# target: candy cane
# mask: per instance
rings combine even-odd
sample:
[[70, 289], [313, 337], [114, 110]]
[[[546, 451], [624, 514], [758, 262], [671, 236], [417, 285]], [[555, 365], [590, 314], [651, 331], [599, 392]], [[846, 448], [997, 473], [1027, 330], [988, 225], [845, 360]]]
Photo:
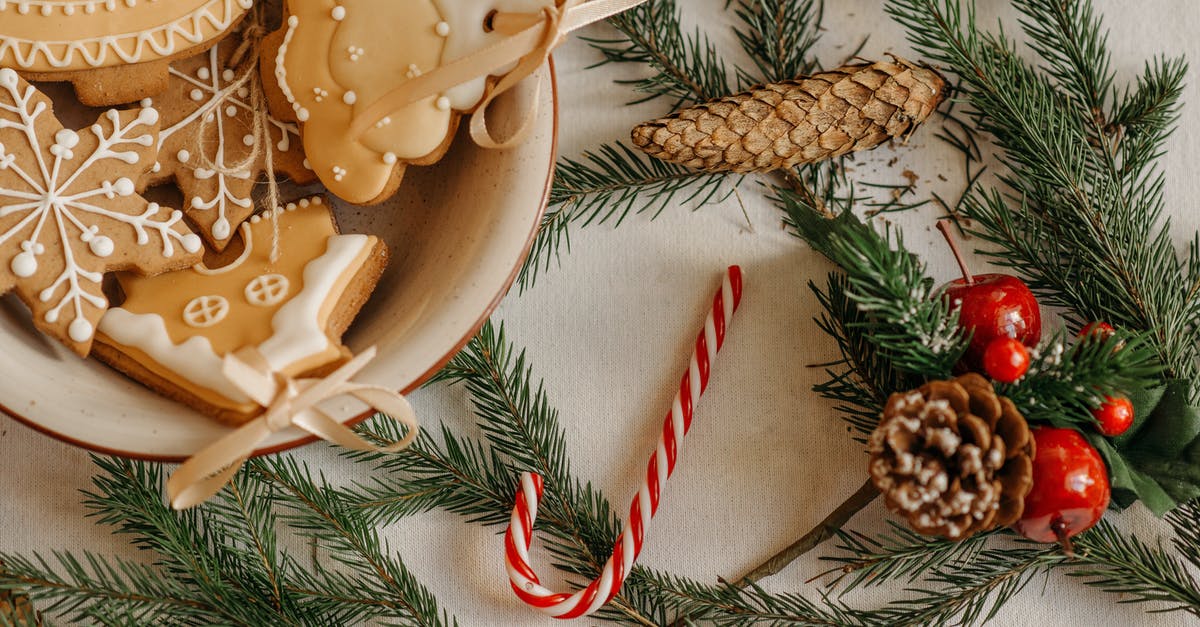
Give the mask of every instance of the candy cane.
[[505, 559], [511, 585], [517, 596], [529, 605], [553, 617], [564, 619], [591, 615], [616, 596], [642, 549], [645, 530], [657, 510], [662, 489], [674, 470], [679, 447], [691, 425], [694, 407], [707, 387], [713, 360], [723, 345], [728, 327], [740, 303], [742, 292], [742, 275], [739, 267], [731, 266], [728, 271], [697, 340], [688, 371], [684, 374], [679, 390], [667, 415], [655, 454], [651, 457], [644, 482], [633, 501], [621, 535], [617, 539], [611, 556], [599, 576], [585, 589], [572, 594], [554, 592], [542, 586], [530, 563], [529, 548], [532, 541], [532, 532], [543, 490], [543, 478], [537, 474], [523, 473], [505, 541]]

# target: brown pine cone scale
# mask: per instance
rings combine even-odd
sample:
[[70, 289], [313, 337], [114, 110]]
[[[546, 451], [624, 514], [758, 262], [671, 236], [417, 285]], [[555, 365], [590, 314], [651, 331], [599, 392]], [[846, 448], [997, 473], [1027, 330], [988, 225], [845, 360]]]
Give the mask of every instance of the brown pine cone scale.
[[764, 85], [745, 92], [686, 108], [669, 116], [640, 125], [631, 132], [634, 145], [653, 157], [698, 169], [716, 172], [765, 172], [833, 158], [855, 151], [873, 148], [892, 138], [905, 138], [930, 116], [943, 99], [947, 82], [936, 72], [896, 57], [895, 62], [856, 64], [788, 81]]
[[1024, 499], [1032, 485], [1033, 438], [1026, 421], [1009, 399], [997, 396], [991, 383], [977, 374], [969, 374], [950, 381], [933, 381], [912, 392], [893, 394], [886, 405], [882, 421], [869, 440], [869, 473], [892, 511], [903, 516], [917, 532], [958, 541], [977, 533], [1014, 524], [1023, 513]]

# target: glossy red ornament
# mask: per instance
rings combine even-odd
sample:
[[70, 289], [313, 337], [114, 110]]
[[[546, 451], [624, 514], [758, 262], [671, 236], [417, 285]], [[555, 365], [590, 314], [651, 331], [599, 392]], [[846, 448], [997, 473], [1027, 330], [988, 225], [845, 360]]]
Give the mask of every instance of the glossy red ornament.
[[943, 288], [944, 297], [948, 299], [952, 309], [959, 311], [959, 325], [973, 335], [964, 358], [965, 365], [972, 370], [982, 370], [987, 347], [998, 338], [1014, 338], [1029, 347], [1036, 346], [1041, 339], [1042, 329], [1040, 306], [1035, 296], [1026, 284], [1017, 277], [1003, 274], [971, 275], [945, 222], [940, 222], [938, 226], [948, 241], [963, 272], [963, 278], [953, 280]]
[[1114, 335], [1116, 331], [1114, 327], [1106, 322], [1100, 321], [1092, 322], [1085, 326], [1079, 333], [1077, 337], [1080, 339], [1088, 339], [1093, 338], [1105, 340]]
[[1098, 522], [1110, 503], [1110, 483], [1106, 467], [1100, 455], [1078, 431], [1062, 428], [1040, 427], [1034, 430], [1035, 454], [1033, 462], [1033, 487], [1025, 499], [1023, 517], [1013, 526], [1019, 533], [1035, 541], [1048, 543], [1061, 542], [1090, 528]]
[[994, 380], [1003, 383], [1014, 383], [1028, 372], [1030, 364], [1030, 358], [1028, 350], [1022, 342], [1014, 338], [1002, 337], [994, 340], [988, 345], [984, 353], [983, 364], [985, 373]]
[[1108, 397], [1103, 405], [1092, 411], [1092, 415], [1096, 418], [1100, 432], [1105, 436], [1112, 437], [1122, 435], [1132, 426], [1135, 416], [1133, 404], [1129, 399], [1121, 397]]

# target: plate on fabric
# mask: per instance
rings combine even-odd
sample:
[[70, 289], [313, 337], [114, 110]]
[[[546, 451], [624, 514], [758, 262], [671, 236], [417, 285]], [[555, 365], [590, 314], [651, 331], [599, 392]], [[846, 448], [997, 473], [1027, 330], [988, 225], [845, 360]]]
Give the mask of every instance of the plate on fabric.
[[[498, 100], [488, 118], [501, 138], [519, 124], [530, 99], [538, 100], [538, 115], [528, 139], [514, 148], [488, 151], [475, 145], [462, 127], [451, 151], [435, 166], [409, 168], [398, 195], [377, 207], [353, 207], [331, 198], [342, 232], [377, 234], [389, 244], [393, 259], [375, 292], [344, 340], [355, 353], [376, 345], [379, 355], [355, 380], [409, 392], [434, 374], [465, 345], [507, 293], [528, 253], [546, 207], [554, 169], [558, 127], [557, 93], [552, 63]], [[65, 347], [35, 332], [24, 305], [10, 295], [0, 298], [0, 412], [61, 441], [106, 454], [157, 461], [182, 461], [229, 431], [228, 427], [162, 397], [93, 360], [81, 360]], [[293, 429], [273, 435], [256, 454], [278, 453], [313, 441], [302, 432]], [[362, 420], [371, 414], [361, 405], [334, 403], [321, 406], [346, 421]], [[319, 185], [301, 189], [285, 188], [283, 199], [323, 192]]]

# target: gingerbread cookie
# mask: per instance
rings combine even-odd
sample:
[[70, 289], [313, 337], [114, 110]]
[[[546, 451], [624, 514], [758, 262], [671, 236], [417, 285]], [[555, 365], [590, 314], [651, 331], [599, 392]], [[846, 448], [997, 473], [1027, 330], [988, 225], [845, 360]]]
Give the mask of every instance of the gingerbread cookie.
[[167, 82], [167, 68], [170, 61], [203, 51], [234, 27], [253, 5], [252, 0], [36, 0], [0, 0], [0, 66], [15, 68], [28, 80], [69, 81], [73, 83], [81, 101], [92, 106], [105, 106], [136, 101], [163, 91]]
[[288, 113], [301, 124], [305, 149], [315, 173], [334, 194], [356, 204], [369, 204], [386, 199], [398, 188], [406, 165], [427, 165], [438, 161], [448, 149], [462, 114], [471, 112], [485, 99], [490, 83], [486, 75], [393, 112], [359, 138], [347, 133], [356, 114], [398, 86], [436, 68], [486, 47], [505, 35], [490, 30], [489, 19], [498, 12], [529, 15], [538, 20], [544, 8], [556, 6], [552, 0], [287, 0], [286, 28], [270, 37], [264, 51], [263, 72], [271, 71], [279, 86], [278, 98], [287, 102], [272, 102], [273, 111], [280, 116]]
[[[307, 168], [297, 125], [268, 117], [259, 137], [254, 132], [257, 114], [252, 105], [250, 90], [257, 83], [248, 83], [232, 93], [226, 93], [242, 76], [229, 62], [242, 40], [234, 34], [207, 52], [172, 64], [170, 71], [170, 84], [166, 92], [151, 100], [162, 116], [158, 162], [142, 182], [143, 186], [159, 184], [173, 179], [183, 193], [185, 212], [212, 248], [223, 251], [241, 223], [254, 212], [252, 191], [260, 174], [266, 170], [266, 146], [258, 146], [259, 142], [270, 142], [272, 164], [276, 173], [286, 175], [299, 184], [311, 183], [315, 178], [311, 170]], [[219, 171], [242, 164], [257, 151], [257, 157], [244, 169], [231, 174]], [[205, 169], [198, 153], [202, 144], [206, 148], [208, 161], [221, 169]], [[205, 119], [203, 143], [198, 137]]]
[[202, 240], [187, 229], [181, 212], [161, 207], [137, 195], [134, 182], [149, 170], [155, 159], [159, 115], [154, 108], [126, 111], [107, 110], [89, 129], [77, 132], [63, 127], [54, 116], [50, 100], [8, 68], [0, 68], [0, 293], [12, 290], [33, 310], [36, 326], [86, 357], [92, 344], [95, 326], [108, 305], [100, 284], [104, 273], [113, 270], [135, 270], [144, 274], [163, 272], [193, 265], [201, 258]]
[[349, 355], [340, 338], [373, 289], [387, 262], [387, 246], [375, 236], [338, 234], [330, 211], [319, 197], [276, 209], [280, 233], [278, 260], [271, 262], [273, 227], [270, 219], [256, 216], [241, 226], [239, 242], [217, 257], [188, 270], [150, 278], [120, 275], [119, 281], [127, 296], [122, 306], [111, 308], [101, 321], [94, 355], [152, 389], [229, 424], [244, 424], [263, 410], [222, 374], [223, 357], [245, 348], [256, 347], [273, 372], [296, 377], [337, 367]]

